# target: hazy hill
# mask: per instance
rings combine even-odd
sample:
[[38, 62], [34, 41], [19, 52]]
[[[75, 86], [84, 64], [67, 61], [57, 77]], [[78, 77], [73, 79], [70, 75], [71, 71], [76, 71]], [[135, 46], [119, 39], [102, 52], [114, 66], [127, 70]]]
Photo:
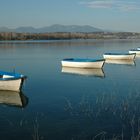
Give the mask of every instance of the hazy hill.
[[23, 33], [27, 32], [25, 33], [38, 33], [53, 32], [84, 32], [82, 33], [87, 32], [101, 32], [104, 30], [87, 25], [82, 26], [78, 25], [63, 25], [55, 24], [55, 25], [43, 27], [42, 28], [26, 27], [19, 27], [15, 29], [11, 29], [4, 27], [0, 27], [0, 32], [12, 32]]

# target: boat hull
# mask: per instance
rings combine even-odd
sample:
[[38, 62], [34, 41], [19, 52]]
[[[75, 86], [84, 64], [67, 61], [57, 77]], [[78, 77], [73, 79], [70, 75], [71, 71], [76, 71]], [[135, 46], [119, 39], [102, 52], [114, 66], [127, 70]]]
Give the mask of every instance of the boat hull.
[[114, 55], [116, 54], [105, 54], [103, 55], [104, 59], [109, 59], [122, 60], [133, 60], [134, 59], [136, 54], [129, 54], [125, 55], [124, 53], [124, 55], [122, 54], [118, 55], [120, 54]]
[[140, 55], [140, 50], [130, 50], [129, 53], [132, 54], [130, 53], [135, 53], [137, 56], [137, 54]]
[[104, 64], [104, 61], [88, 62], [77, 62], [65, 61], [61, 61], [63, 67], [69, 67], [82, 68], [102, 68]]
[[18, 79], [12, 79], [0, 80], [0, 90], [4, 90], [15, 91], [20, 91], [21, 90], [24, 79], [20, 78]]

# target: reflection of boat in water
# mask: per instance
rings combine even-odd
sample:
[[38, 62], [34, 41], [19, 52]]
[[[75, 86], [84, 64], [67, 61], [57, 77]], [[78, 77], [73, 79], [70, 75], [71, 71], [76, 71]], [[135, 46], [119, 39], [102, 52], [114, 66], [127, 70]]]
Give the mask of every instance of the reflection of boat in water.
[[96, 69], [90, 69], [78, 68], [66, 67], [62, 67], [62, 71], [63, 73], [74, 74], [82, 75], [89, 76], [101, 77], [105, 77], [105, 75], [103, 71], [103, 69], [98, 69], [100, 68]]
[[135, 65], [135, 61], [133, 60], [117, 60], [113, 59], [115, 60], [111, 59], [106, 59], [105, 63], [112, 64], [117, 64], [130, 65]]
[[136, 58], [140, 58], [140, 54], [136, 54]]
[[0, 93], [0, 104], [5, 104], [11, 106], [21, 107], [24, 108], [28, 103], [28, 98], [21, 92], [11, 91], [7, 91], [1, 90]]

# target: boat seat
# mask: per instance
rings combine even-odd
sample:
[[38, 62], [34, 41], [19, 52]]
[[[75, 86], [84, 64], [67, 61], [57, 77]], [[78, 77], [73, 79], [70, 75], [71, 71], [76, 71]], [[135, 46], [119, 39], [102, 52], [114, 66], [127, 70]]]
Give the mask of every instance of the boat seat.
[[7, 75], [3, 75], [3, 78], [13, 78], [15, 76]]

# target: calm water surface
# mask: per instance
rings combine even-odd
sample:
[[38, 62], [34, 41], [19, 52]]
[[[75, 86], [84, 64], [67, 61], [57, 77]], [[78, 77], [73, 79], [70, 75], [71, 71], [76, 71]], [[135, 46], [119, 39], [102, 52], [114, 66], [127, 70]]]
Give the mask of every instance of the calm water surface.
[[67, 69], [61, 67], [61, 60], [68, 57], [85, 58], [102, 58], [102, 54], [106, 52], [112, 52], [116, 51], [127, 52], [132, 48], [136, 48], [140, 46], [140, 40], [110, 40], [106, 41], [86, 40], [79, 40], [77, 41], [74, 40], [70, 41], [56, 41], [34, 42], [0, 42], [0, 70], [13, 71], [27, 75], [28, 77], [20, 94], [0, 91], [0, 139], [3, 140], [77, 140], [85, 140], [112, 139], [114, 138], [122, 140], [128, 140], [132, 138], [136, 138], [138, 136], [140, 129], [140, 57], [136, 57], [136, 60], [131, 62], [117, 62], [125, 64], [113, 64], [105, 63], [103, 70], [93, 70], [89, 69], [85, 70], [77, 69]]

